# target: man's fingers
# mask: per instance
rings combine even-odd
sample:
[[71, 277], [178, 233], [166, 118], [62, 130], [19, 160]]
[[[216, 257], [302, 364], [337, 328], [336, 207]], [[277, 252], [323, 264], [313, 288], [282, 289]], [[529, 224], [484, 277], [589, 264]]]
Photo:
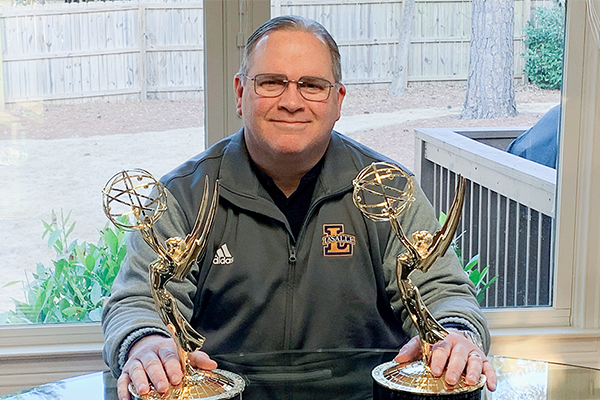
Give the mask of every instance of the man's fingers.
[[128, 373], [126, 372], [122, 372], [117, 382], [117, 387], [118, 399], [121, 400], [131, 400], [131, 399], [128, 388], [129, 384], [131, 380]]
[[[164, 394], [169, 390], [170, 386], [164, 367], [161, 360], [157, 356], [155, 353], [150, 353], [145, 357], [141, 360], [143, 364], [142, 373], [145, 368], [145, 372], [152, 383], [154, 387], [159, 393]], [[132, 380], [139, 392], [138, 384], [132, 373]]]
[[401, 348], [398, 354], [394, 359], [395, 362], [402, 363], [409, 362], [418, 359], [421, 355], [421, 345], [419, 337], [415, 336]]
[[135, 387], [139, 394], [147, 394], [150, 389], [148, 381], [145, 370], [141, 363], [137, 360], [133, 360], [129, 363], [127, 370], [129, 371], [122, 374], [128, 373], [129, 378]]
[[[466, 366], [471, 367], [472, 363], [468, 356], [468, 349], [458, 346], [454, 346], [449, 357], [445, 377], [446, 382], [451, 385], [455, 385], [459, 380]], [[467, 369], [467, 378], [472, 377], [472, 382], [467, 379], [466, 383], [472, 385], [478, 382], [479, 376], [481, 369], [477, 372], [475, 368], [471, 370]]]
[[196, 368], [206, 370], [212, 370], [217, 368], [217, 363], [213, 360], [204, 352], [200, 351], [196, 351], [188, 355], [191, 365]]
[[484, 360], [483, 365], [483, 374], [486, 375], [487, 380], [486, 385], [487, 383], [487, 387], [490, 391], [494, 391], [496, 389], [497, 381], [497, 377], [494, 369], [492, 365], [488, 360]]
[[175, 348], [169, 347], [161, 347], [158, 351], [158, 355], [164, 367], [167, 376], [170, 382], [174, 387], [180, 384], [183, 378], [183, 373], [180, 358]]
[[485, 359], [485, 355], [480, 352], [476, 350], [472, 350], [468, 355], [467, 359], [467, 363], [465, 381], [469, 385], [474, 385], [479, 381], [481, 374], [483, 370], [483, 364]]
[[[469, 340], [460, 332], [450, 329], [449, 334], [445, 339], [432, 346], [432, 351], [430, 361], [430, 370], [434, 376], [439, 377], [446, 371], [445, 375], [445, 379], [448, 384], [454, 385], [460, 380], [463, 373], [465, 374], [465, 382], [469, 385], [474, 385], [478, 383], [482, 373], [486, 376], [487, 387], [491, 391], [495, 390], [497, 383], [497, 377], [493, 367], [482, 350]], [[398, 355], [393, 359], [397, 362], [402, 363], [412, 361], [420, 357], [421, 353], [421, 345], [419, 337], [413, 337], [400, 351]]]
[[[452, 343], [446, 340], [443, 340], [433, 346], [432, 351], [430, 364], [430, 368], [432, 373], [435, 377], [440, 377], [445, 369], [450, 357], [452, 350]], [[462, 369], [459, 371], [462, 372]]]

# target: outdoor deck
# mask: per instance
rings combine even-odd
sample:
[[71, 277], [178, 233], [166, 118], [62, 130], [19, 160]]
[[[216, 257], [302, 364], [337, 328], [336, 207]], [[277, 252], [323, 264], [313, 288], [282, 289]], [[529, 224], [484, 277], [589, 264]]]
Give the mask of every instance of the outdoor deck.
[[556, 170], [505, 152], [504, 148], [515, 138], [525, 131], [527, 127], [504, 128], [418, 129], [416, 133], [415, 156], [415, 173], [420, 184], [434, 206], [437, 213], [448, 210], [453, 196], [456, 174], [462, 174], [467, 180], [465, 204], [459, 230], [462, 234], [459, 244], [465, 261], [476, 254], [480, 255], [479, 268], [490, 265], [489, 278], [498, 275], [498, 280], [488, 289], [484, 303], [485, 307], [542, 306], [551, 306], [551, 288], [553, 255], [556, 177]]

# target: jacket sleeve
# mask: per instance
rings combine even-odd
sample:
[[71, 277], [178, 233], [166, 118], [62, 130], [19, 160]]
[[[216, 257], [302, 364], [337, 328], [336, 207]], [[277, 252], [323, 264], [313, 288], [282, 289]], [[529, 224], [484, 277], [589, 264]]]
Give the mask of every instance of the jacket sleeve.
[[[450, 248], [443, 257], [439, 258], [427, 272], [415, 271], [411, 276], [413, 283], [417, 286], [424, 301], [432, 314], [440, 324], [460, 325], [471, 331], [480, 338], [487, 354], [490, 344], [490, 337], [486, 321], [475, 297], [475, 288], [462, 268], [454, 251]], [[402, 302], [398, 287], [396, 273], [396, 256], [405, 250], [390, 229], [390, 233], [383, 260], [386, 288], [392, 306], [403, 325], [403, 329], [410, 337], [415, 336], [417, 332]], [[402, 214], [399, 221], [406, 235], [412, 242], [412, 234], [417, 231], [426, 230], [434, 234], [439, 227], [433, 208], [417, 184], [414, 195], [415, 200], [409, 209]]]
[[[128, 351], [135, 341], [154, 332], [168, 336], [168, 332], [157, 313], [150, 289], [148, 265], [159, 257], [147, 244], [137, 230], [129, 235], [127, 243], [127, 255], [114, 282], [111, 294], [104, 308], [102, 323], [104, 335], [103, 358], [115, 376], [120, 375], [122, 367], [127, 358]], [[175, 198], [167, 191], [167, 210], [155, 224], [154, 229], [161, 243], [167, 238], [176, 236], [184, 238], [191, 229], [185, 217]], [[186, 278], [180, 282], [173, 279], [168, 285], [169, 291], [177, 298], [180, 311], [188, 320], [192, 317], [193, 305], [193, 297], [197, 289], [196, 279], [198, 267], [196, 263]]]

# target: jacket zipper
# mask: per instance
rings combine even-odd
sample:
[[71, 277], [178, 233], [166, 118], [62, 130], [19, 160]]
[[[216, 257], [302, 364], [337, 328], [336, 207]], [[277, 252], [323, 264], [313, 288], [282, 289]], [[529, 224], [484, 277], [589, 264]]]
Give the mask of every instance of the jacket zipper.
[[293, 315], [294, 293], [294, 281], [296, 262], [297, 261], [296, 254], [296, 248], [291, 239], [288, 239], [289, 247], [289, 254], [288, 261], [289, 267], [288, 272], [286, 294], [285, 314], [284, 337], [284, 350], [291, 350], [292, 328]]
[[[307, 212], [304, 220], [295, 243], [299, 246], [303, 237], [307, 222], [311, 219], [314, 212], [317, 206], [331, 198], [345, 192], [344, 190], [333, 193], [317, 199], [309, 208]], [[294, 250], [294, 258], [295, 256], [295, 248]]]
[[307, 221], [311, 218], [317, 206], [323, 202], [343, 192], [343, 190], [323, 197], [317, 200], [309, 207], [298, 236], [295, 243], [291, 231], [288, 234], [289, 255], [288, 260], [289, 267], [287, 281], [285, 312], [284, 339], [284, 350], [291, 350], [292, 330], [294, 296], [295, 272], [297, 261], [297, 256], [296, 249], [299, 245], [304, 235], [305, 228]]

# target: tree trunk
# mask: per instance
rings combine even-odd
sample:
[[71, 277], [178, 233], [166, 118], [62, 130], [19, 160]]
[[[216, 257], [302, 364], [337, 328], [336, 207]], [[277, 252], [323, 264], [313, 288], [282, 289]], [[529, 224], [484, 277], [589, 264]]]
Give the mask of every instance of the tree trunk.
[[407, 87], [408, 65], [408, 54], [410, 43], [410, 39], [411, 27], [414, 16], [415, 0], [403, 0], [404, 2], [402, 18], [400, 29], [400, 36], [395, 59], [395, 69], [394, 69], [392, 82], [389, 90], [389, 94], [398, 97], [400, 97], [404, 95], [405, 88]]
[[517, 115], [514, 88], [514, 0], [472, 0], [472, 31], [470, 47], [470, 60], [466, 99], [461, 118], [468, 119], [497, 118], [513, 117]]

